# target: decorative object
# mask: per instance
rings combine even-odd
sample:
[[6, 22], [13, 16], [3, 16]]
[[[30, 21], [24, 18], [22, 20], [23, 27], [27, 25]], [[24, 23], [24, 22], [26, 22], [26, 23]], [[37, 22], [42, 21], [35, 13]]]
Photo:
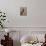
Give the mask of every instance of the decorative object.
[[20, 10], [20, 16], [27, 16], [27, 7], [21, 7]]
[[5, 32], [8, 33], [11, 31], [9, 29], [5, 29]]
[[46, 46], [46, 33], [45, 36], [45, 42], [40, 46]]
[[5, 31], [8, 35], [10, 31], [9, 29], [5, 29]]
[[3, 28], [4, 27], [4, 23], [6, 19], [6, 16], [4, 12], [0, 11], [0, 27]]
[[9, 33], [6, 34], [8, 35], [4, 35], [5, 39], [6, 40], [2, 39], [1, 40], [1, 44], [4, 46], [13, 46], [13, 40], [10, 36], [9, 38]]

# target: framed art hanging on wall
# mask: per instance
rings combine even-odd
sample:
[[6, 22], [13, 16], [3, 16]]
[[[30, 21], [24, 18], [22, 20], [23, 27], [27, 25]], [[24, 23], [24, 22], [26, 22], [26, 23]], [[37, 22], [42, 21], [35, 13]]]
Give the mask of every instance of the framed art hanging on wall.
[[27, 16], [27, 7], [20, 7], [20, 16]]

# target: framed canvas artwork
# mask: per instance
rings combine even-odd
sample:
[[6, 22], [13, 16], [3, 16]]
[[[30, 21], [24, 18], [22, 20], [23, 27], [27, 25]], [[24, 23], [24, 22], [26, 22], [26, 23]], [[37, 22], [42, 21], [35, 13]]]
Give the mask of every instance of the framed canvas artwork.
[[20, 10], [20, 16], [27, 16], [27, 7], [21, 7]]

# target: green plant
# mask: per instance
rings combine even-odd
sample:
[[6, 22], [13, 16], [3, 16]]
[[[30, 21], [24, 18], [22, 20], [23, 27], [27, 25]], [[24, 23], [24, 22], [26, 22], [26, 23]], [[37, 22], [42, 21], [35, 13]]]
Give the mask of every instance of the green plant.
[[4, 27], [4, 23], [6, 19], [6, 16], [4, 12], [0, 11], [0, 27], [3, 28]]

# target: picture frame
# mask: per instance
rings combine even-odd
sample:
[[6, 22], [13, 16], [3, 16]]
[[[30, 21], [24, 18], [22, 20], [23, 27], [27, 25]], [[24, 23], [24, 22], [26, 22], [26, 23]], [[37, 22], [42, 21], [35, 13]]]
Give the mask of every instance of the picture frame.
[[27, 7], [20, 7], [20, 16], [27, 16]]

